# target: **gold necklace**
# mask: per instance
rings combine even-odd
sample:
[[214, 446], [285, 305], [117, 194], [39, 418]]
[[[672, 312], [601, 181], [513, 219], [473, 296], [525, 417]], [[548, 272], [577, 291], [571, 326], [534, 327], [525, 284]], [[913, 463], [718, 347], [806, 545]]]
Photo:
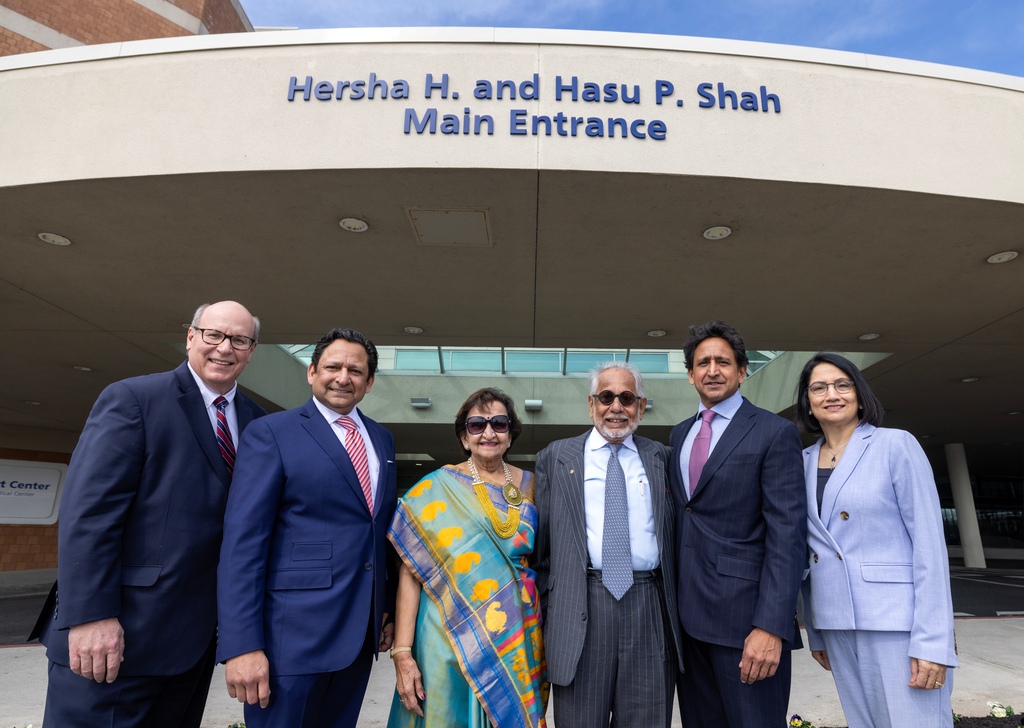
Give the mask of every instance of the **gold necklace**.
[[483, 509], [489, 518], [497, 534], [503, 539], [508, 538], [517, 532], [519, 523], [519, 506], [522, 501], [521, 491], [513, 484], [511, 472], [502, 459], [502, 466], [506, 481], [502, 489], [502, 493], [509, 505], [507, 520], [502, 520], [491, 500], [487, 490], [487, 486], [481, 478], [472, 457], [469, 457], [468, 463], [473, 479], [474, 490]]

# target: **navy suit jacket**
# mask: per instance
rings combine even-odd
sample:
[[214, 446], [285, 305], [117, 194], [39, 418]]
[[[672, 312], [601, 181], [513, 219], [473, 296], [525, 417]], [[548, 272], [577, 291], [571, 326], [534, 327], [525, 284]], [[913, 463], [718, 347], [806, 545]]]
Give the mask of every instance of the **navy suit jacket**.
[[371, 514], [349, 456], [312, 399], [299, 408], [266, 416], [248, 428], [239, 446], [238, 463], [226, 513], [218, 578], [219, 612], [218, 663], [253, 650], [264, 649], [273, 675], [293, 675], [332, 672], [349, 666], [363, 647], [369, 628], [376, 639], [382, 627], [382, 612], [393, 612], [398, 577], [386, 535], [396, 507], [397, 487], [393, 437], [390, 432], [360, 412], [381, 464], [373, 513]]
[[705, 642], [741, 649], [754, 626], [783, 638], [783, 650], [803, 646], [795, 622], [796, 602], [806, 558], [806, 506], [800, 436], [794, 424], [753, 405], [746, 398], [712, 451], [691, 499], [685, 495], [679, 457], [681, 446], [697, 416], [678, 424], [671, 433], [670, 484], [677, 514], [678, 570], [678, 600], [681, 625], [690, 636]]
[[[177, 675], [198, 664], [216, 631], [216, 567], [230, 482], [201, 393], [185, 361], [173, 371], [128, 379], [109, 385], [95, 402], [69, 466], [61, 507], [58, 543], [58, 580], [31, 638], [40, 635], [51, 661], [68, 666], [68, 627], [117, 616], [124, 631], [125, 649], [120, 675]], [[266, 412], [239, 391], [234, 400], [240, 432]]]

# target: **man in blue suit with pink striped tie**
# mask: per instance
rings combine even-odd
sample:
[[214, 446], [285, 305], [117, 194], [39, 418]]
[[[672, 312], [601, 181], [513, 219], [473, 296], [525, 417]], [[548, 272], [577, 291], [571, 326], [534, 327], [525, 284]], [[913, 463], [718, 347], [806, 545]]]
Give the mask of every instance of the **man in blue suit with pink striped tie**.
[[245, 722], [251, 728], [355, 728], [375, 654], [392, 646], [393, 624], [383, 626], [393, 609], [397, 576], [385, 536], [397, 504], [394, 441], [390, 433], [355, 407], [372, 388], [378, 355], [375, 346], [357, 331], [338, 328], [320, 338], [306, 374], [314, 396], [301, 407], [267, 416], [247, 430], [239, 445], [238, 464], [226, 511], [218, 579], [219, 636], [216, 659], [225, 663], [228, 694], [245, 703]]
[[684, 348], [689, 379], [701, 397], [697, 415], [676, 426], [671, 433], [670, 485], [677, 512], [678, 605], [683, 633], [683, 672], [678, 680], [681, 716], [687, 728], [711, 727], [750, 728], [784, 725], [789, 696], [791, 668], [790, 650], [803, 646], [795, 622], [796, 602], [806, 556], [806, 513], [800, 436], [794, 424], [753, 405], [738, 393], [746, 375], [747, 359], [744, 342], [733, 327], [723, 322], [713, 321], [691, 329]]

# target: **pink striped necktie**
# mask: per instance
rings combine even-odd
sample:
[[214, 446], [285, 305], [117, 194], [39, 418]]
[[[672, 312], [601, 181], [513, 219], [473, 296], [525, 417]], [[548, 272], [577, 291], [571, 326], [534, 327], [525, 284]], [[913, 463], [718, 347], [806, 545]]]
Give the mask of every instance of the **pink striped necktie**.
[[358, 478], [365, 498], [371, 514], [373, 513], [373, 498], [368, 460], [363, 439], [354, 420], [348, 416], [341, 416], [334, 422], [345, 429], [345, 446]]
[[228, 470], [229, 480], [232, 479], [236, 453], [226, 416], [226, 408], [228, 403], [225, 397], [219, 396], [214, 400], [214, 404], [217, 410], [217, 424], [215, 432], [218, 445]]
[[705, 465], [708, 459], [712, 432], [711, 427], [711, 422], [716, 413], [709, 409], [705, 409], [701, 414], [702, 421], [700, 429], [693, 443], [690, 454], [688, 471], [689, 479], [689, 495], [692, 497], [702, 474]]

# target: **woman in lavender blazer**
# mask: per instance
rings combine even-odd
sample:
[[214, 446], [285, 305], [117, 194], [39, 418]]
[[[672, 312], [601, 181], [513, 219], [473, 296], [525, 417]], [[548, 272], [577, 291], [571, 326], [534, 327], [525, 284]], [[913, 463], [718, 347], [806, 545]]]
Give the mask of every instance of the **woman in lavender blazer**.
[[798, 422], [805, 431], [820, 432], [823, 438], [804, 452], [808, 505], [809, 566], [804, 584], [805, 619], [812, 656], [826, 669], [832, 671], [849, 728], [885, 728], [909, 722], [920, 728], [952, 727], [952, 669], [957, 666], [947, 554], [938, 499], [930, 464], [915, 437], [902, 430], [880, 428], [883, 409], [856, 366], [837, 354], [819, 353], [804, 366], [798, 388]]

